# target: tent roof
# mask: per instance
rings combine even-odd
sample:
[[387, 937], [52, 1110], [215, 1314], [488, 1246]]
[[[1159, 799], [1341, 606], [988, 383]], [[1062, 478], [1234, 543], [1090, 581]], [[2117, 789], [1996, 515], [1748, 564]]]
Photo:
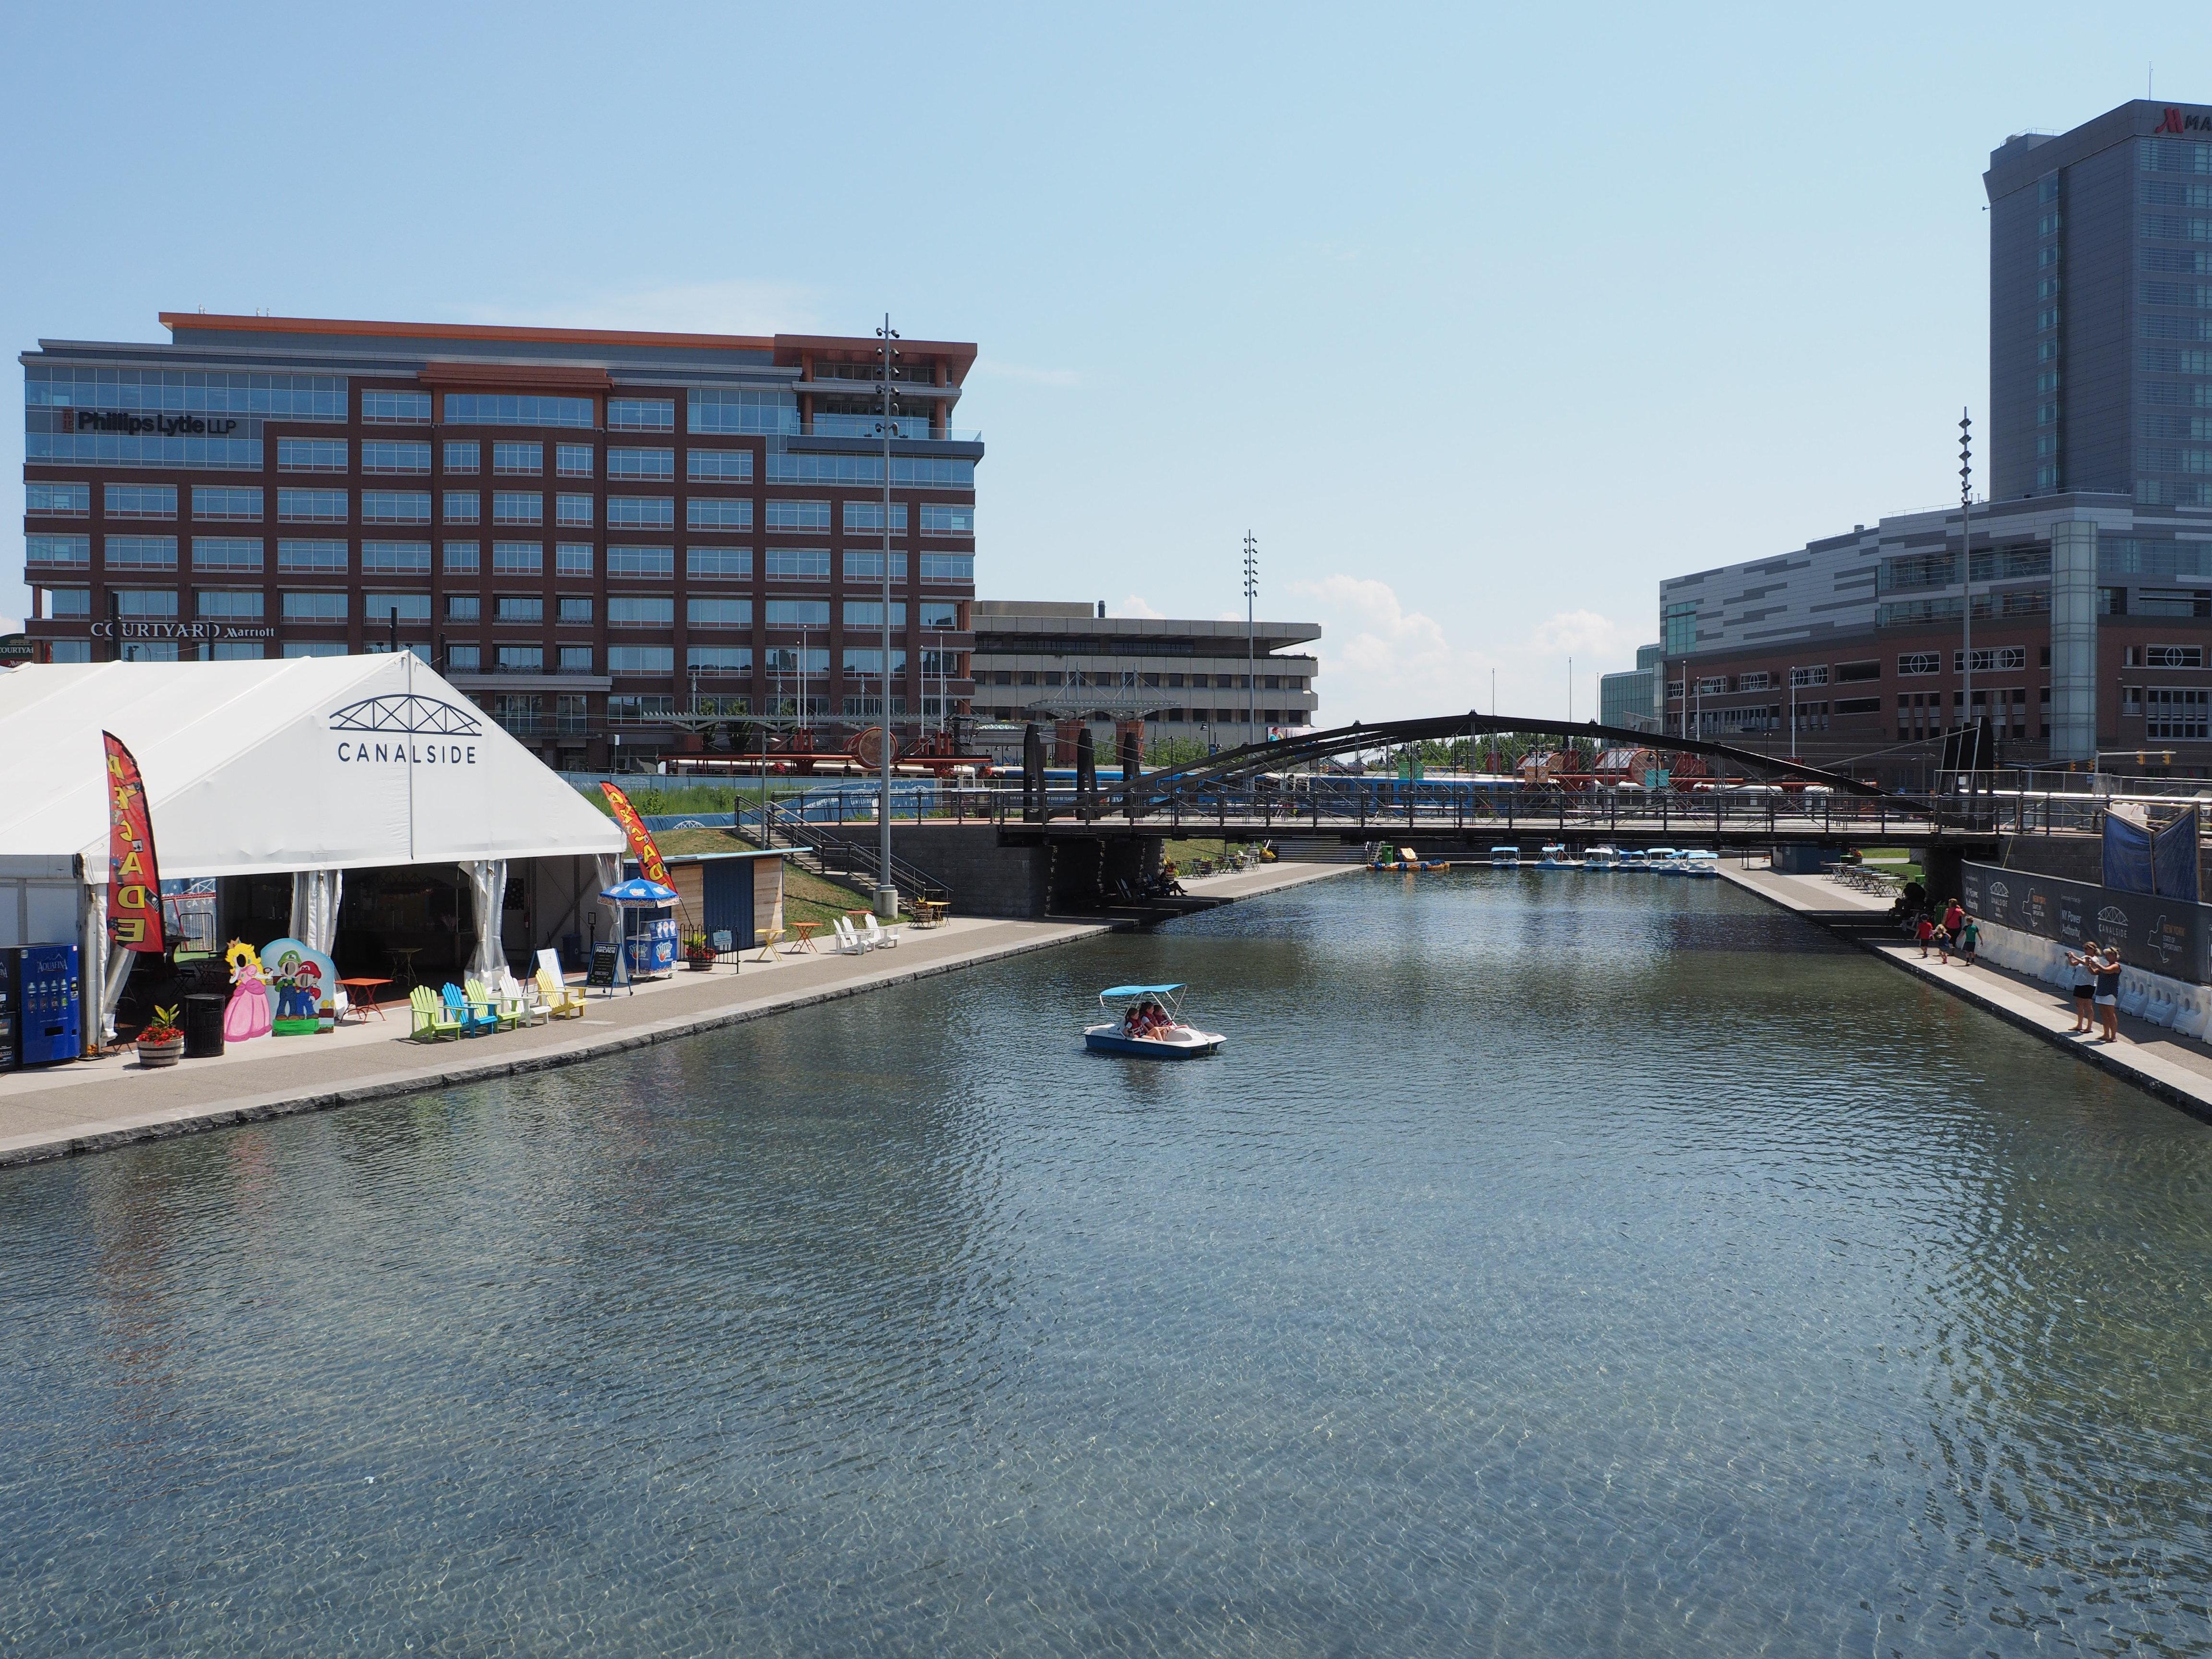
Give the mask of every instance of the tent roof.
[[619, 828], [410, 653], [402, 654], [251, 661], [24, 665], [0, 673], [0, 874], [60, 872], [82, 856], [86, 881], [106, 879], [107, 824], [101, 731], [111, 732], [129, 747], [144, 775], [158, 860], [165, 878], [617, 853], [625, 842]]

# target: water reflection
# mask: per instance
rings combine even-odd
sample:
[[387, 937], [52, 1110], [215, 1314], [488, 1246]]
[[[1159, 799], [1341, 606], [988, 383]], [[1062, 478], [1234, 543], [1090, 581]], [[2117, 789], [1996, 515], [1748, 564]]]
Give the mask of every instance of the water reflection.
[[[1439, 880], [1331, 882], [1142, 938], [1042, 954], [589, 1066], [0, 1176], [12, 1361], [1, 1373], [1, 1638], [15, 1650], [328, 1650], [591, 1652], [680, 1650], [1205, 1653], [2204, 1650], [2205, 1601], [2207, 1131], [1715, 884], [1479, 873]], [[1196, 1013], [1232, 1036], [1218, 1061], [1149, 1068], [1083, 1055], [1075, 1034], [1101, 984], [1188, 978]]]

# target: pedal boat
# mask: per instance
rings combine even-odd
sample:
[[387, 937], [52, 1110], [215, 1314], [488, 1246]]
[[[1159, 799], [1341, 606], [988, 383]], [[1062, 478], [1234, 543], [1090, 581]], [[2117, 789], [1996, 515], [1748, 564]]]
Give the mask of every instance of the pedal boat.
[[[1088, 1051], [1152, 1060], [1187, 1060], [1214, 1054], [1226, 1040], [1224, 1035], [1200, 1030], [1182, 1021], [1179, 994], [1186, 987], [1179, 984], [1112, 987], [1098, 994], [1101, 1009], [1109, 1016], [1106, 1022], [1085, 1028], [1085, 1048]], [[1170, 1023], [1140, 1038], [1125, 1035], [1127, 1011], [1146, 1000], [1160, 1003]]]

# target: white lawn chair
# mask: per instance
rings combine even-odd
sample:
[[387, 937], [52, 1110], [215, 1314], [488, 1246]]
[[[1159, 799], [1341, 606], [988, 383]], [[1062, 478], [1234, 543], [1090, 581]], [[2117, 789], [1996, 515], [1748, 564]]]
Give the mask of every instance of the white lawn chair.
[[865, 917], [865, 929], [861, 935], [863, 942], [870, 948], [879, 949], [896, 947], [899, 942], [900, 928], [896, 924], [887, 929], [879, 926], [877, 917], [871, 912]]
[[867, 943], [860, 937], [849, 918], [839, 915], [835, 921], [835, 950], [840, 954], [863, 955], [869, 947]]
[[540, 993], [540, 988], [534, 976], [527, 983], [519, 981], [510, 968], [502, 969], [498, 994], [505, 1002], [516, 1010], [519, 1023], [533, 1026], [545, 1024], [550, 1018], [550, 1011]]

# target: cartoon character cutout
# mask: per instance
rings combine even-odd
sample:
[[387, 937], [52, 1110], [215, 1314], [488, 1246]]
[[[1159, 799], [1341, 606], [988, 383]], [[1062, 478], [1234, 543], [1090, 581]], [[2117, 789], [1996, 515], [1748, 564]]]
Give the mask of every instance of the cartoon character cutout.
[[316, 1019], [321, 998], [321, 968], [313, 960], [287, 952], [283, 959], [278, 1018]]
[[250, 945], [234, 939], [224, 952], [234, 989], [224, 1015], [223, 1031], [226, 1042], [239, 1042], [270, 1035], [272, 1029], [268, 987], [258, 952]]

